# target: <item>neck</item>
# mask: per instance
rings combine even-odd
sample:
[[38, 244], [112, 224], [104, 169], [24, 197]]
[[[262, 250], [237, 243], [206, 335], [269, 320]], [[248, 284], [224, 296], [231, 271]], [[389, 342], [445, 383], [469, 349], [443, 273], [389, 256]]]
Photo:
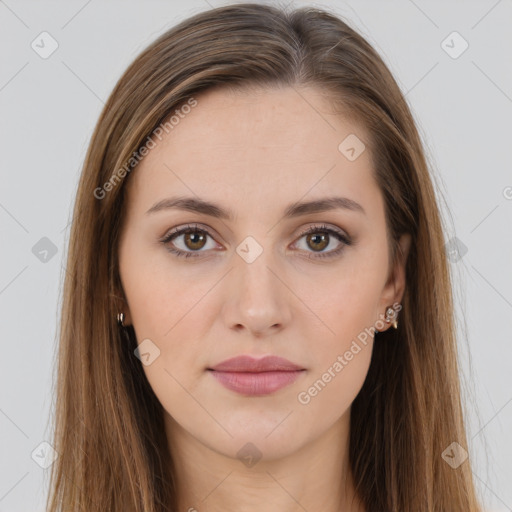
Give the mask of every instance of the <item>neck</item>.
[[[291, 453], [278, 457], [264, 452], [256, 463], [251, 458], [251, 447], [245, 463], [218, 451], [195, 438], [166, 414], [166, 428], [170, 451], [173, 459], [178, 497], [179, 510], [194, 512], [221, 512], [241, 510], [245, 512], [258, 512], [263, 509], [267, 512], [300, 512], [315, 510], [326, 512], [365, 512], [356, 495], [348, 460], [348, 425], [350, 410], [320, 437], [305, 443]], [[241, 441], [240, 447], [247, 443]]]

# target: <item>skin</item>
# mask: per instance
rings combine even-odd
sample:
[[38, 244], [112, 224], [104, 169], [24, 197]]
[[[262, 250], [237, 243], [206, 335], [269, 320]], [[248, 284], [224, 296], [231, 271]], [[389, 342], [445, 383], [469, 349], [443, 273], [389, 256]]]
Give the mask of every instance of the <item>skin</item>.
[[[404, 259], [390, 266], [383, 196], [373, 177], [369, 149], [350, 162], [337, 148], [349, 133], [368, 141], [364, 128], [333, 114], [318, 90], [304, 87], [237, 91], [210, 90], [197, 97], [198, 104], [142, 161], [127, 181], [127, 208], [120, 244], [120, 274], [126, 298], [125, 325], [133, 324], [139, 344], [148, 338], [161, 352], [143, 371], [164, 409], [168, 448], [177, 470], [180, 510], [293, 512], [311, 510], [359, 512], [365, 510], [355, 496], [348, 461], [349, 410], [367, 375], [374, 340], [372, 336], [334, 378], [305, 405], [297, 398], [325, 373], [363, 331], [382, 319], [387, 307], [402, 299], [405, 283]], [[306, 369], [293, 384], [266, 396], [245, 396], [225, 388], [205, 369], [239, 354], [282, 356]], [[201, 213], [169, 208], [146, 214], [157, 201], [177, 195], [199, 197], [234, 211], [234, 220], [223, 220]], [[341, 208], [283, 220], [283, 212], [290, 203], [337, 195], [357, 201], [366, 213]], [[169, 252], [161, 240], [171, 229], [195, 222], [212, 233], [202, 245], [182, 235], [167, 243], [190, 253], [199, 247], [199, 257], [181, 258]], [[306, 229], [324, 224], [348, 234], [354, 242], [332, 258], [317, 257], [319, 253], [333, 252], [343, 244], [330, 234], [328, 246], [301, 235]], [[248, 235], [255, 239], [264, 251], [250, 264], [235, 251]], [[237, 454], [247, 442], [258, 461], [250, 467]], [[406, 257], [410, 241], [406, 234], [399, 240]], [[391, 325], [379, 323], [380, 332]]]

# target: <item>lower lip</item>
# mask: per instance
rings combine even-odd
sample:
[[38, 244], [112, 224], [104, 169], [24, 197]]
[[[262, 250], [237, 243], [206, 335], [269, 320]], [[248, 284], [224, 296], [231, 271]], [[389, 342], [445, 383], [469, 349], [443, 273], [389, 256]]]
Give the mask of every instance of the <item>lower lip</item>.
[[238, 393], [251, 396], [266, 395], [272, 393], [281, 389], [295, 381], [303, 372], [303, 370], [297, 371], [280, 371], [258, 372], [228, 372], [211, 370], [212, 375], [223, 385], [227, 388]]

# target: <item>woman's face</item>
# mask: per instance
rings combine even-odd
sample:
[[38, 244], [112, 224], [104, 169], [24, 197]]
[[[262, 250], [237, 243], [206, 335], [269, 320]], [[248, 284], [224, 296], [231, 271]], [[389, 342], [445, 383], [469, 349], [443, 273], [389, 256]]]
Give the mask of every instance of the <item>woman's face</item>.
[[[169, 436], [187, 437], [229, 457], [240, 457], [248, 450], [268, 460], [288, 454], [336, 429], [347, 429], [350, 407], [365, 380], [371, 357], [374, 327], [382, 331], [390, 326], [381, 322], [387, 307], [401, 300], [404, 284], [403, 265], [390, 269], [383, 197], [372, 175], [370, 155], [363, 145], [368, 139], [362, 127], [330, 113], [329, 106], [314, 88], [287, 88], [247, 92], [209, 91], [196, 97], [197, 105], [179, 116], [179, 122], [147, 154], [129, 178], [126, 215], [120, 246], [120, 275], [127, 300], [125, 324], [133, 324], [148, 381], [165, 410]], [[296, 365], [295, 369], [271, 366], [247, 368], [239, 365], [221, 371], [220, 362], [242, 355], [260, 359], [265, 356], [279, 356]], [[190, 233], [172, 234], [189, 225]]]

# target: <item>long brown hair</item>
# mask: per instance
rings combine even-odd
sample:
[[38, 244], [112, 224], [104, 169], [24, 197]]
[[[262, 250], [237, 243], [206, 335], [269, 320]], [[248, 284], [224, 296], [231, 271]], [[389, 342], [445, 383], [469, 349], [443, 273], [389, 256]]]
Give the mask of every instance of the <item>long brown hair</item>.
[[213, 9], [189, 18], [159, 37], [133, 61], [116, 85], [101, 114], [91, 140], [80, 179], [73, 216], [63, 294], [56, 394], [54, 447], [59, 455], [52, 467], [48, 511], [84, 511], [95, 510], [151, 512], [176, 510], [176, 490], [173, 464], [167, 449], [162, 408], [148, 383], [139, 360], [132, 354], [137, 345], [132, 327], [124, 335], [115, 321], [124, 297], [118, 270], [118, 240], [123, 217], [125, 183], [138, 162], [133, 157], [157, 127], [175, 113], [176, 109], [212, 87], [313, 86], [327, 97], [336, 112], [362, 122], [370, 135], [369, 147], [376, 180], [384, 195], [391, 258], [399, 257], [397, 241], [401, 233], [411, 233], [412, 241], [406, 268], [407, 284], [398, 328], [377, 334], [367, 378], [351, 409], [350, 462], [356, 489], [368, 512], [383, 511], [448, 512], [479, 512], [469, 459], [454, 469], [441, 455], [453, 441], [467, 449], [461, 401], [454, 325], [451, 282], [444, 246], [443, 224], [418, 131], [406, 101], [392, 75], [372, 46], [337, 16], [320, 9], [306, 7], [289, 12], [281, 8], [247, 3]]

